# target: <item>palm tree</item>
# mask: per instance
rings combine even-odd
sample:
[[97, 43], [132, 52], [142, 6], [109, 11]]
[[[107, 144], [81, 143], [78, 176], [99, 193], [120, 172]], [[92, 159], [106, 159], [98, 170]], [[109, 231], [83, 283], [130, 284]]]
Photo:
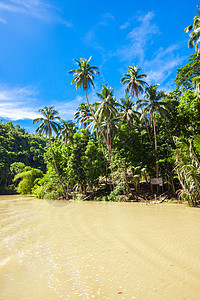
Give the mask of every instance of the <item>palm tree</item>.
[[[188, 44], [189, 49], [190, 48], [193, 48], [195, 46], [195, 51], [197, 51], [199, 52], [200, 33], [200, 8], [198, 5], [198, 11], [196, 16], [194, 18], [194, 23], [185, 28], [186, 33], [193, 31], [189, 34], [190, 38]], [[195, 45], [195, 42], [197, 44]]]
[[110, 87], [110, 88], [103, 84], [102, 89], [100, 93], [97, 93], [97, 96], [102, 100], [101, 102], [97, 102], [98, 106], [98, 108], [95, 114], [95, 115], [98, 120], [102, 124], [105, 129], [106, 133], [107, 144], [109, 145], [108, 150], [110, 162], [111, 165], [111, 156], [112, 154], [115, 159], [115, 157], [112, 151], [112, 144], [111, 139], [113, 131], [112, 129], [116, 128], [114, 119], [115, 120], [118, 114], [117, 103], [114, 98], [113, 91], [114, 89]]
[[118, 105], [114, 98], [113, 91], [114, 89], [110, 87], [109, 89], [106, 85], [102, 84], [102, 89], [100, 93], [97, 93], [97, 96], [102, 100], [101, 102], [97, 102], [98, 106], [98, 108], [96, 112], [96, 116], [97, 116], [99, 121], [101, 122], [104, 120], [108, 121], [109, 120], [115, 118], [118, 113], [117, 105]]
[[193, 206], [199, 205], [200, 195], [200, 163], [196, 151], [200, 150], [200, 135], [195, 135], [192, 142], [191, 138], [186, 142], [178, 138], [174, 138], [177, 147], [175, 151], [175, 156], [176, 162], [175, 160], [176, 167], [175, 169], [177, 173], [182, 189], [178, 191], [180, 196], [182, 196], [186, 198], [189, 204]]
[[145, 98], [142, 102], [142, 105], [145, 106], [144, 111], [144, 116], [148, 115], [149, 117], [149, 123], [150, 127], [151, 125], [153, 126], [154, 138], [155, 153], [156, 159], [156, 177], [158, 177], [159, 171], [158, 161], [157, 154], [157, 137], [156, 132], [155, 117], [155, 113], [159, 113], [160, 115], [165, 116], [167, 115], [167, 112], [165, 108], [167, 105], [167, 103], [160, 101], [160, 100], [167, 94], [161, 91], [159, 93], [157, 90], [159, 84], [154, 84], [146, 88], [146, 93]]
[[139, 93], [142, 93], [144, 89], [144, 87], [148, 84], [142, 79], [146, 78], [146, 74], [139, 74], [139, 73], [141, 69], [136, 66], [133, 63], [133, 66], [129, 66], [128, 68], [128, 72], [124, 74], [125, 75], [121, 78], [121, 82], [124, 84], [127, 84], [127, 86], [125, 90], [128, 94], [129, 91], [130, 93], [133, 97], [135, 96], [138, 98]]
[[40, 109], [39, 111], [42, 115], [44, 117], [37, 118], [33, 120], [33, 123], [40, 122], [42, 122], [38, 127], [36, 130], [37, 133], [41, 135], [46, 135], [46, 137], [48, 137], [50, 149], [52, 154], [53, 159], [55, 168], [59, 179], [60, 184], [63, 190], [63, 197], [66, 198], [66, 191], [61, 179], [57, 166], [54, 155], [51, 143], [51, 140], [52, 132], [58, 133], [58, 130], [60, 127], [58, 123], [55, 121], [60, 121], [60, 116], [59, 118], [58, 113], [52, 106], [50, 107], [44, 107], [44, 109]]
[[74, 119], [78, 121], [79, 121], [79, 126], [81, 126], [83, 124], [85, 130], [87, 122], [89, 118], [91, 115], [90, 111], [87, 104], [83, 103], [80, 103], [76, 112], [74, 116]]
[[[132, 97], [136, 96], [139, 104], [140, 104], [139, 93], [143, 93], [144, 89], [144, 87], [148, 85], [143, 79], [146, 78], [147, 75], [143, 73], [142, 74], [138, 73], [142, 70], [133, 64], [133, 66], [129, 66], [128, 68], [128, 72], [124, 74], [122, 78], [121, 79], [122, 84], [126, 84], [127, 85], [125, 91], [127, 94], [129, 91]], [[148, 134], [148, 136], [151, 143], [151, 139], [148, 126], [146, 120], [144, 119]], [[141, 108], [143, 114], [143, 110], [141, 106]]]
[[58, 133], [58, 136], [61, 136], [65, 142], [67, 149], [67, 160], [68, 162], [69, 154], [69, 142], [72, 142], [73, 140], [73, 135], [75, 132], [75, 127], [76, 125], [72, 122], [61, 120], [61, 124], [60, 129]]
[[[87, 94], [87, 91], [90, 86], [94, 86], [94, 75], [98, 75], [99, 73], [98, 68], [95, 66], [91, 66], [89, 63], [91, 59], [91, 56], [88, 60], [84, 58], [76, 59], [75, 58], [75, 63], [78, 67], [78, 69], [76, 69], [68, 71], [68, 74], [74, 74], [71, 84], [76, 83], [76, 87], [77, 89], [83, 87], [83, 89], [85, 93], [87, 103], [92, 116], [107, 146], [109, 149], [109, 145], [105, 136], [101, 129], [101, 128], [97, 120], [89, 102]], [[113, 156], [114, 157], [113, 153], [111, 152]]]
[[139, 115], [139, 111], [138, 113], [135, 109], [136, 108], [134, 104], [131, 100], [131, 95], [126, 94], [125, 98], [120, 98], [121, 103], [120, 104], [120, 115], [122, 122], [126, 122], [129, 127], [133, 122], [133, 119], [135, 119], [137, 114], [138, 115]]

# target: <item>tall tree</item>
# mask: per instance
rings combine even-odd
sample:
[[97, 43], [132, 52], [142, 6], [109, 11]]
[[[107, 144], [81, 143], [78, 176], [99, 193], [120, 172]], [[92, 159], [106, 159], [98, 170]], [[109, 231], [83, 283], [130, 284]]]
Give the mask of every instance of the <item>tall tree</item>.
[[180, 68], [177, 69], [177, 75], [175, 79], [175, 81], [178, 87], [183, 87], [187, 90], [190, 89], [194, 89], [194, 85], [193, 82], [194, 78], [200, 76], [200, 55], [197, 53], [195, 53], [191, 55], [188, 61], [189, 61], [189, 63]]
[[133, 66], [129, 66], [128, 68], [128, 72], [124, 74], [122, 78], [121, 79], [122, 84], [126, 84], [127, 85], [125, 90], [128, 94], [129, 91], [130, 93], [134, 98], [135, 95], [138, 99], [139, 93], [141, 93], [144, 91], [144, 87], [148, 84], [142, 79], [146, 78], [147, 75], [143, 73], [141, 74], [138, 73], [142, 70], [133, 64]]
[[79, 121], [79, 127], [83, 124], [84, 129], [86, 129], [87, 122], [89, 118], [91, 115], [88, 105], [84, 103], [80, 103], [74, 116], [74, 119], [78, 121]]
[[[96, 118], [93, 110], [89, 102], [87, 94], [87, 90], [92, 86], [94, 87], [94, 75], [98, 75], [99, 73], [98, 68], [95, 66], [91, 66], [89, 63], [91, 59], [91, 56], [88, 60], [84, 58], [76, 59], [75, 58], [75, 63], [78, 67], [79, 68], [68, 71], [68, 74], [73, 74], [74, 76], [72, 80], [71, 84], [76, 83], [76, 87], [77, 89], [83, 87], [83, 89], [85, 93], [87, 103], [92, 116], [107, 146], [109, 149], [109, 145], [105, 136]], [[111, 150], [111, 152], [114, 158], [114, 155]]]
[[99, 106], [95, 114], [95, 115], [98, 120], [103, 126], [105, 128], [106, 134], [107, 144], [109, 145], [108, 150], [110, 162], [111, 165], [112, 145], [111, 139], [112, 135], [112, 129], [116, 126], [112, 126], [116, 124], [112, 124], [113, 122], [116, 118], [118, 114], [117, 103], [114, 98], [113, 91], [114, 89], [110, 87], [110, 88], [103, 84], [102, 89], [100, 93], [97, 93], [98, 96], [102, 101], [98, 103]]
[[75, 132], [75, 124], [72, 122], [61, 120], [61, 124], [60, 129], [58, 133], [58, 136], [61, 136], [65, 142], [67, 150], [67, 161], [69, 157], [69, 142], [72, 142], [73, 140], [73, 135]]
[[200, 33], [200, 7], [198, 6], [197, 5], [198, 10], [197, 14], [194, 18], [194, 23], [185, 28], [185, 31], [188, 32], [192, 31], [189, 35], [190, 37], [188, 42], [188, 46], [189, 48], [193, 48], [195, 44], [195, 51], [197, 51], [199, 52]]
[[176, 166], [175, 170], [176, 170], [182, 189], [178, 191], [180, 196], [186, 199], [190, 205], [195, 206], [199, 205], [200, 195], [200, 163], [199, 159], [200, 147], [200, 135], [195, 135], [192, 139], [190, 138], [187, 142], [182, 140], [178, 138], [174, 138], [177, 148], [174, 153], [175, 155], [176, 163], [175, 161]]
[[101, 122], [105, 120], [107, 120], [106, 121], [111, 119], [116, 118], [117, 114], [118, 114], [118, 110], [117, 108], [118, 104], [114, 98], [113, 91], [114, 89], [110, 87], [109, 89], [106, 85], [102, 84], [102, 89], [100, 93], [97, 93], [97, 96], [102, 100], [101, 102], [97, 102], [98, 106], [98, 108], [96, 112], [96, 115], [98, 119]]
[[51, 140], [52, 132], [58, 133], [59, 125], [56, 121], [60, 121], [60, 117], [58, 116], [58, 112], [55, 110], [53, 106], [49, 107], [44, 107], [44, 109], [40, 109], [39, 111], [42, 115], [42, 117], [34, 119], [33, 122], [33, 123], [40, 122], [42, 123], [37, 127], [36, 132], [41, 135], [46, 135], [46, 137], [48, 137], [50, 149], [52, 154], [53, 159], [55, 168], [59, 179], [60, 184], [63, 190], [63, 197], [66, 198], [66, 191], [65, 187], [62, 182], [57, 166], [54, 155], [52, 147]]
[[120, 113], [119, 115], [122, 122], [126, 122], [129, 127], [133, 122], [133, 119], [138, 117], [135, 116], [140, 114], [136, 111], [136, 107], [131, 99], [131, 95], [126, 94], [125, 98], [120, 98], [121, 103], [120, 104]]
[[[149, 85], [142, 79], [146, 78], [147, 75], [143, 73], [141, 75], [140, 72], [142, 70], [133, 64], [133, 66], [129, 66], [128, 68], [128, 72], [124, 74], [122, 78], [121, 79], [122, 84], [126, 85], [126, 89], [124, 90], [128, 93], [129, 91], [132, 97], [136, 96], [138, 101], [139, 106], [141, 102], [140, 103], [139, 94], [142, 93], [143, 93], [145, 86]], [[151, 137], [149, 131], [149, 129], [145, 118], [144, 120], [147, 130], [149, 139], [151, 142]], [[143, 113], [143, 109], [141, 105], [142, 114]]]
[[155, 153], [156, 161], [156, 177], [158, 177], [159, 173], [159, 169], [157, 153], [157, 137], [156, 130], [155, 117], [155, 113], [158, 113], [163, 116], [166, 116], [167, 112], [165, 108], [165, 106], [168, 104], [160, 100], [165, 96], [165, 93], [161, 91], [159, 92], [158, 93], [157, 89], [159, 85], [158, 84], [154, 84], [146, 88], [146, 93], [145, 98], [142, 102], [142, 106], [143, 104], [145, 106], [144, 111], [144, 115], [148, 114], [149, 118], [149, 126], [153, 126], [154, 138]]

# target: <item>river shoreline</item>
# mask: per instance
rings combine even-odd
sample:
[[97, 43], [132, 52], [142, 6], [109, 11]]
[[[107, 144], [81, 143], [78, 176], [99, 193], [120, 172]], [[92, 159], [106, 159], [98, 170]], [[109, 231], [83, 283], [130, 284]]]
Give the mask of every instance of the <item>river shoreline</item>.
[[[36, 198], [36, 196], [32, 194], [21, 195], [17, 193], [11, 193], [6, 194], [0, 194], [0, 196], [16, 196], [20, 197], [21, 196], [34, 198], [39, 200], [54, 201], [66, 201], [66, 202], [70, 201], [75, 202], [79, 201], [90, 202], [117, 202], [136, 203], [143, 203], [148, 205], [151, 204], [170, 204], [187, 205], [188, 207], [192, 207], [187, 201], [181, 200], [176, 199], [178, 198], [170, 197], [166, 197], [166, 195], [162, 196], [163, 195], [157, 196], [155, 195], [157, 194], [152, 194], [148, 199], [144, 199], [144, 197], [138, 196], [134, 199], [126, 200], [119, 201], [121, 200], [105, 200], [104, 196], [96, 198], [89, 200], [87, 199], [88, 197], [82, 194], [78, 194], [70, 199], [56, 198], [58, 199], [42, 199]], [[200, 206], [195, 206], [199, 209]]]
[[42, 200], [36, 199], [31, 195], [27, 196], [13, 195], [0, 196], [1, 221], [0, 242], [0, 299], [16, 300], [21, 299], [47, 299], [51, 300], [64, 299], [119, 299], [130, 299], [167, 300], [198, 299], [200, 292], [199, 282], [200, 278], [200, 241], [199, 237], [200, 223], [200, 210], [175, 203], [167, 205], [165, 202], [158, 204], [127, 202], [73, 201]]

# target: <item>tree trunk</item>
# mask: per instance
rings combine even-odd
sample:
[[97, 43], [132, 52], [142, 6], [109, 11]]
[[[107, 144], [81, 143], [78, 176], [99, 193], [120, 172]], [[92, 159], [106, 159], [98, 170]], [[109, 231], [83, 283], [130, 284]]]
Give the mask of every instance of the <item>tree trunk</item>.
[[[144, 120], [148, 135], [150, 143], [151, 143], [151, 138], [149, 130], [148, 125], [145, 119], [145, 115], [144, 117]], [[137, 94], [137, 98], [140, 105], [142, 104], [141, 103], [138, 96]], [[141, 105], [142, 115], [143, 114], [144, 116], [144, 111]]]
[[[113, 171], [112, 167], [111, 154], [110, 152], [111, 146], [110, 144], [108, 148], [109, 161], [110, 161], [111, 174], [110, 178], [111, 176], [111, 180], [110, 187], [112, 191], [113, 187], [112, 188], [113, 181]], [[109, 123], [107, 118], [106, 122], [107, 120], [107, 140], [109, 144]]]
[[106, 167], [106, 186], [107, 184], [108, 170], [107, 162], [106, 159], [105, 152], [103, 144], [101, 137], [100, 136], [100, 140], [102, 148], [104, 159]]
[[153, 112], [153, 121], [154, 135], [155, 147], [155, 151], [156, 165], [156, 178], [158, 178], [159, 172], [159, 167], [157, 155], [157, 140], [156, 131], [155, 120], [155, 116]]
[[67, 161], [68, 163], [69, 155], [68, 142], [67, 138], [65, 138], [66, 145], [67, 149]]
[[112, 151], [112, 149], [110, 149], [109, 142], [107, 140], [102, 130], [101, 129], [101, 128], [97, 120], [91, 107], [87, 96], [87, 91], [84, 89], [86, 97], [86, 100], [91, 113], [98, 128], [108, 148], [108, 150], [110, 150], [110, 152], [114, 159], [115, 159], [115, 157]]
[[63, 190], [63, 193], [64, 197], [62, 198], [66, 199], [66, 191], [64, 186], [61, 180], [58, 170], [55, 159], [51, 143], [50, 136], [49, 137], [49, 143], [53, 159], [55, 168], [59, 179], [60, 184]]
[[[155, 147], [155, 151], [156, 167], [156, 178], [158, 178], [159, 174], [159, 165], [157, 155], [157, 140], [156, 131], [155, 120], [155, 116], [153, 111], [153, 123], [154, 135]], [[159, 193], [159, 185], [157, 185], [157, 193]]]
[[[67, 150], [67, 163], [68, 165], [69, 155], [69, 149], [68, 140], [66, 137], [65, 139]], [[66, 196], [67, 194], [67, 198], [68, 200], [69, 188], [68, 183], [67, 185], [67, 191]]]
[[109, 123], [107, 118], [106, 122], [107, 120], [107, 141], [109, 145], [108, 150], [109, 157], [111, 170], [111, 173], [113, 173], [112, 166], [111, 157], [110, 153], [111, 154], [112, 149], [111, 148], [111, 144], [109, 144], [110, 140], [109, 142]]

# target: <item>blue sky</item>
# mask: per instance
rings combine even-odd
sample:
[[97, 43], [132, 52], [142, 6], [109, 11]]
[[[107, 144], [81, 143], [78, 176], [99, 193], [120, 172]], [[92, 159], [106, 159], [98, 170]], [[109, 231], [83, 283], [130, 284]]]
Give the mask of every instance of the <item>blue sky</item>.
[[53, 106], [58, 110], [61, 117], [66, 120], [72, 120], [75, 111], [80, 102], [85, 102], [83, 90], [75, 90], [75, 86], [71, 85], [72, 75], [67, 75], [67, 71], [75, 68], [73, 59], [82, 57], [87, 58], [92, 57], [91, 64], [99, 67], [100, 75], [95, 80], [95, 89], [89, 91], [89, 100], [92, 102], [96, 100], [96, 92], [101, 90], [101, 84], [106, 84], [114, 88], [117, 99], [124, 96], [124, 88], [119, 81], [130, 65], [134, 64], [142, 68], [143, 72], [147, 74], [148, 83], [160, 83], [160, 89], [168, 92], [173, 89], [176, 69], [186, 63], [189, 57], [194, 51], [187, 48], [188, 36], [183, 29], [192, 23], [200, 1], [182, 0], [171, 0], [165, 1], [155, 0], [149, 1], [145, 0], [141, 1], [128, 0], [124, 1], [104, 0], [99, 1], [95, 0], [76, 1], [68, 0], [0, 0], [0, 96], [0, 120], [9, 121], [19, 124], [31, 133], [38, 126], [32, 124], [32, 119], [39, 117], [38, 110], [46, 106]]

